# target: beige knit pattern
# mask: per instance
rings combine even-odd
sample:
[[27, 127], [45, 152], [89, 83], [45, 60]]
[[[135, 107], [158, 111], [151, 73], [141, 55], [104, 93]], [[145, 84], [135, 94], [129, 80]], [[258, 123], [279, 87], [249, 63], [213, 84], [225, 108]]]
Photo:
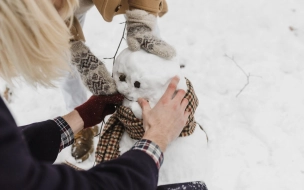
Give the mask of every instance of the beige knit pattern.
[[82, 41], [74, 41], [76, 42], [71, 42], [72, 44], [71, 50], [72, 54], [72, 64], [76, 66], [85, 85], [94, 95], [108, 95], [117, 93], [117, 90], [115, 82], [106, 68], [103, 62], [98, 59]]
[[176, 54], [175, 49], [164, 41], [159, 38], [153, 34], [153, 31], [156, 26], [156, 20], [157, 20], [155, 16], [145, 11], [136, 9], [134, 10], [126, 12], [127, 24], [127, 43], [131, 51], [137, 51], [141, 48], [148, 52], [156, 55], [161, 57], [165, 59], [169, 59], [173, 58]]

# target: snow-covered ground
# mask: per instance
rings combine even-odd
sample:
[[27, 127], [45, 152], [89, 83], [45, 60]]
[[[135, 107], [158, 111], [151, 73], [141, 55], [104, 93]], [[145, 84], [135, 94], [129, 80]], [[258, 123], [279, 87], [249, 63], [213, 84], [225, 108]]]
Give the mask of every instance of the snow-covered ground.
[[[168, 0], [169, 8], [169, 13], [159, 20], [159, 25], [162, 37], [176, 48], [180, 59], [180, 63], [186, 65], [183, 72], [192, 82], [200, 101], [200, 105], [197, 111], [196, 120], [203, 125], [209, 136], [209, 151], [206, 156], [211, 160], [212, 165], [205, 171], [208, 175], [205, 180], [210, 190], [273, 190], [304, 190], [304, 184], [304, 10], [304, 0], [234, 0], [230, 1], [222, 0], [193, 0], [189, 1], [175, 0]], [[21, 125], [48, 119], [66, 113], [65, 106], [61, 93], [59, 89], [32, 88], [23, 84], [14, 89], [13, 102], [9, 105], [17, 121]], [[94, 7], [88, 14], [84, 29], [88, 45], [96, 55], [102, 58], [113, 56], [121, 37], [124, 25], [119, 23], [125, 21], [123, 16], [116, 17], [112, 23], [105, 23]], [[112, 70], [112, 60], [105, 60], [108, 70]], [[60, 157], [58, 161], [71, 158], [62, 158], [68, 154], [68, 149]], [[127, 43], [123, 42], [121, 50], [126, 47]], [[93, 155], [87, 165], [92, 164]], [[1, 82], [1, 91], [4, 83]]]

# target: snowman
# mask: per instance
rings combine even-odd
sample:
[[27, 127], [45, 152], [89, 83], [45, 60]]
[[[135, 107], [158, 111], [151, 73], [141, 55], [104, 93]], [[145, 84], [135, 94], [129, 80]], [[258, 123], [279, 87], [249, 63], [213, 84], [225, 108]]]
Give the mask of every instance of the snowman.
[[149, 54], [142, 50], [134, 52], [130, 51], [129, 49], [125, 49], [118, 57], [114, 65], [113, 70], [113, 77], [116, 84], [118, 92], [125, 96], [123, 103], [124, 106], [129, 107], [137, 118], [142, 119], [142, 112], [141, 108], [137, 102], [137, 98], [143, 98], [149, 101], [151, 108], [154, 107], [160, 98], [164, 93], [169, 83], [174, 76], [178, 75], [180, 79], [177, 89], [182, 89], [185, 91], [187, 91], [186, 81], [182, 74], [178, 64], [173, 61], [165, 60], [159, 57], [152, 54]]
[[[120, 54], [117, 58], [113, 67], [113, 75], [118, 91], [125, 97], [122, 108], [130, 110], [120, 115], [126, 115], [122, 118], [118, 117], [121, 107], [113, 114], [112, 118], [118, 118], [125, 126], [132, 122], [139, 127], [132, 132], [133, 128], [122, 130], [118, 127], [114, 131], [116, 130], [122, 133], [121, 137], [114, 132], [108, 136], [117, 137], [112, 141], [119, 141], [119, 146], [111, 148], [117, 149], [120, 155], [129, 150], [135, 143], [135, 142], [142, 137], [134, 135], [140, 131], [143, 135], [144, 131], [139, 122], [142, 118], [142, 111], [137, 101], [139, 97], [147, 99], [152, 109], [164, 93], [173, 77], [178, 75], [180, 79], [177, 89], [182, 89], [188, 92], [190, 82], [183, 76], [177, 59], [166, 60], [157, 56], [141, 50], [135, 52], [125, 49]], [[158, 186], [169, 186], [173, 184], [198, 183], [204, 182], [207, 163], [206, 149], [207, 147], [207, 136], [200, 126], [195, 121], [192, 116], [191, 129], [186, 130], [186, 134], [178, 138], [169, 145], [164, 153], [164, 161], [160, 169], [159, 176]], [[118, 122], [110, 118], [104, 128]], [[101, 152], [97, 147], [97, 156]], [[129, 115], [135, 115], [132, 120]], [[106, 136], [100, 142], [107, 138]], [[129, 119], [132, 121], [126, 122]], [[195, 98], [196, 96], [193, 90]]]

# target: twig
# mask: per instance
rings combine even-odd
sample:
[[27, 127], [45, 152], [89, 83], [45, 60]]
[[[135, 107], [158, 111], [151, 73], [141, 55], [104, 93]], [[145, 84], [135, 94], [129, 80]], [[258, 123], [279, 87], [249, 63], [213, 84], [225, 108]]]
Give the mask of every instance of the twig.
[[202, 125], [197, 122], [195, 123], [198, 124], [201, 130], [204, 131], [205, 134], [207, 139], [207, 144], [209, 142], [209, 138], [207, 133], [202, 126]]
[[127, 22], [122, 22], [124, 23], [119, 23], [121, 24], [125, 23], [124, 30], [123, 28], [123, 33], [119, 44], [117, 49], [113, 57], [111, 58], [103, 58], [106, 59], [113, 59], [113, 64], [114, 66], [115, 59], [119, 49], [121, 45], [122, 41], [124, 38], [126, 28]]
[[[118, 46], [116, 51], [113, 57], [111, 58], [103, 58], [106, 59], [113, 59], [113, 65], [114, 65], [116, 57], [116, 56], [121, 45], [123, 39], [125, 39], [124, 37], [127, 24], [127, 22], [123, 22], [118, 24], [122, 24], [125, 23], [124, 30], [123, 28], [123, 33]], [[102, 123], [99, 133], [95, 136], [93, 137], [99, 137], [99, 139], [102, 133], [101, 131], [103, 126], [104, 124], [105, 126], [105, 121], [102, 121]], [[93, 164], [93, 168], [95, 166], [96, 162], [96, 156]], [[112, 76], [113, 78], [113, 74], [112, 72]]]
[[101, 126], [99, 132], [93, 137], [99, 137], [101, 133], [103, 125], [105, 124], [105, 123], [104, 119], [101, 123]]
[[243, 87], [238, 93], [236, 96], [237, 97], [242, 93], [249, 84], [250, 82], [250, 77], [251, 77], [250, 73], [247, 74], [242, 67], [240, 67], [236, 61], [235, 62], [234, 57], [229, 57], [226, 53], [225, 55], [226, 57], [233, 61], [238, 68], [243, 72], [247, 79], [247, 82]]

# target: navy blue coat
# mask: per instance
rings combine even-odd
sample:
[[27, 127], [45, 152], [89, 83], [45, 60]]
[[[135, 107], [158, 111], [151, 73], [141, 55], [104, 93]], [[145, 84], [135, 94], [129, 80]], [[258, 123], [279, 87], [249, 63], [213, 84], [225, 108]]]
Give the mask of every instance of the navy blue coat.
[[[95, 189], [102, 190], [114, 190], [118, 189], [137, 190], [154, 190], [157, 188], [158, 170], [155, 163], [151, 157], [142, 151], [136, 150], [132, 150], [124, 154], [117, 159], [100, 164], [93, 168], [87, 171], [77, 171], [65, 165], [51, 165], [57, 156], [60, 142], [60, 133], [56, 123], [50, 120], [21, 127], [24, 129], [31, 127], [31, 130], [25, 130], [27, 139], [24, 139], [20, 130], [17, 126], [11, 114], [1, 98], [0, 99], [0, 190], [52, 190], [56, 189], [73, 190], [91, 190]], [[28, 145], [32, 148], [29, 150]]]

